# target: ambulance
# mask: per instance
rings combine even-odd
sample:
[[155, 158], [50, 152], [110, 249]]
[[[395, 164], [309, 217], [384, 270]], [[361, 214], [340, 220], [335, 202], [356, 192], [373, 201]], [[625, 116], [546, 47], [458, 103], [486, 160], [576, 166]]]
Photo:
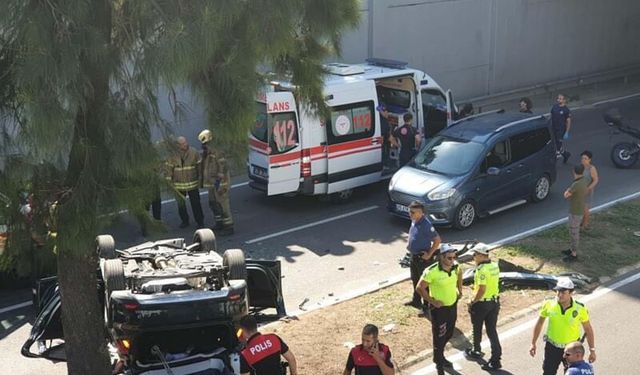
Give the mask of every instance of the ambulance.
[[283, 81], [272, 82], [258, 96], [256, 103], [257, 113], [255, 125], [249, 134], [249, 153], [247, 165], [251, 187], [270, 195], [330, 195], [337, 200], [348, 200], [355, 188], [390, 178], [397, 169], [397, 150], [383, 153], [380, 106], [384, 105], [390, 113], [389, 121], [391, 129], [403, 124], [402, 115], [408, 112], [414, 114], [414, 125], [419, 133], [428, 138], [452, 123], [455, 108], [451, 91], [445, 91], [426, 73], [409, 67], [403, 62], [381, 59], [369, 59], [363, 64], [328, 64], [324, 84], [325, 100], [330, 109], [330, 118], [321, 118], [295, 97], [293, 84]]

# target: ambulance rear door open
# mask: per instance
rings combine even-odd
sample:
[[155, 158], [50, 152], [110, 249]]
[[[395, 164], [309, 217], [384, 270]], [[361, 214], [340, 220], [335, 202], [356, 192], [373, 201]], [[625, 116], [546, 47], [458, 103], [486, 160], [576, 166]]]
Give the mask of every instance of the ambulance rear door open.
[[258, 179], [266, 183], [267, 195], [274, 195], [297, 192], [300, 185], [300, 174], [301, 152], [299, 122], [295, 100], [292, 92], [284, 91], [282, 92], [268, 92], [265, 96], [265, 103], [257, 102], [258, 112], [256, 124], [250, 139], [249, 172], [253, 180]]
[[375, 83], [372, 79], [348, 84], [330, 92], [327, 102], [331, 110], [330, 118], [326, 122], [326, 144], [328, 193], [333, 193], [380, 181], [382, 169], [381, 150], [382, 142], [378, 114], [376, 110], [377, 102]]

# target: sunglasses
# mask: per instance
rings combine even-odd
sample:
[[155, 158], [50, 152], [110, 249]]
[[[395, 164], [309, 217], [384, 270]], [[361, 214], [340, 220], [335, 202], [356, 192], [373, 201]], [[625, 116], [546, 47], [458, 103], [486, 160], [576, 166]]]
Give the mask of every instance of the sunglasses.
[[563, 356], [566, 357], [570, 356], [574, 353], [565, 352], [564, 351]]

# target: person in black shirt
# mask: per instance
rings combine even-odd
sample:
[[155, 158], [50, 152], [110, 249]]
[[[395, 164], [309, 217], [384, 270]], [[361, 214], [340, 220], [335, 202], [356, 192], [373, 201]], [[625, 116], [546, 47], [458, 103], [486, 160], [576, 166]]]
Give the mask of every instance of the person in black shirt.
[[246, 348], [241, 352], [240, 361], [240, 373], [243, 375], [279, 375], [283, 374], [283, 370], [280, 357], [282, 356], [288, 363], [291, 375], [297, 375], [297, 365], [295, 356], [283, 340], [278, 336], [274, 334], [262, 334], [257, 331], [257, 323], [254, 317], [247, 315], [240, 319], [239, 325], [242, 330], [242, 337], [246, 342]]
[[420, 137], [417, 133], [415, 128], [412, 126], [413, 116], [411, 113], [405, 113], [403, 117], [404, 123], [402, 126], [398, 127], [394, 130], [390, 139], [392, 144], [396, 147], [400, 147], [399, 161], [401, 167], [408, 163], [413, 156], [420, 143]]
[[378, 341], [378, 328], [374, 325], [368, 324], [364, 326], [362, 333], [362, 343], [351, 349], [343, 375], [351, 375], [353, 369], [355, 368], [356, 375], [395, 375], [395, 370], [391, 358], [391, 353], [388, 346], [383, 344]]

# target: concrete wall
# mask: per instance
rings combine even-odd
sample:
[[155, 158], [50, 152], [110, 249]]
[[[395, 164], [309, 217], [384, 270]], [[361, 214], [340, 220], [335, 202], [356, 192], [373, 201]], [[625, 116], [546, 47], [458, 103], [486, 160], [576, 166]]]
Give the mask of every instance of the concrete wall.
[[640, 37], [640, 0], [371, 0], [362, 0], [362, 21], [359, 28], [344, 36], [342, 60], [346, 62], [361, 62], [368, 57], [392, 58], [409, 62], [411, 66], [427, 71], [443, 87], [452, 89], [459, 99], [493, 94], [551, 81], [595, 73], [640, 63], [640, 49], [637, 42]]

